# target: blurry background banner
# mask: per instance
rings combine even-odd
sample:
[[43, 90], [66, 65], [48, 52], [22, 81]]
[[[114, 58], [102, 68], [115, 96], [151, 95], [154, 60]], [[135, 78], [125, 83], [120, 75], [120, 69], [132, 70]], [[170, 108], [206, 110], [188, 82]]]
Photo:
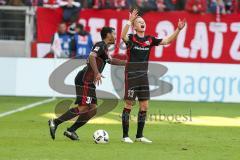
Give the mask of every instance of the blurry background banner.
[[[173, 90], [169, 93], [162, 95], [152, 97], [151, 99], [154, 100], [182, 101], [209, 102], [233, 102], [240, 103], [240, 79], [239, 75], [240, 65], [236, 64], [231, 64], [187, 63], [165, 62], [154, 62], [154, 64], [159, 64], [159, 66], [163, 65], [168, 68], [168, 72], [159, 79], [174, 85], [173, 86]], [[71, 90], [72, 93], [60, 93], [55, 90], [53, 90], [49, 84], [49, 78], [56, 69], [68, 61], [68, 59], [40, 58], [0, 58], [0, 73], [4, 74], [0, 80], [0, 96], [20, 96], [53, 97], [75, 97], [74, 93], [75, 89]], [[102, 74], [105, 76], [104, 80], [100, 86], [97, 86], [97, 98], [107, 98], [102, 94], [98, 93], [98, 91], [105, 91], [121, 99], [118, 93], [124, 93], [124, 84], [123, 80], [124, 76], [124, 67], [113, 67], [107, 64]], [[65, 88], [74, 85], [74, 78], [77, 74], [85, 65], [80, 66], [82, 60], [77, 60], [79, 63], [79, 67], [70, 72], [64, 80], [57, 77], [53, 80], [59, 89]], [[160, 75], [154, 75], [154, 72], [151, 72], [151, 65], [150, 63], [149, 80], [156, 80], [154, 79]], [[158, 83], [150, 85], [151, 90], [158, 88]], [[59, 82], [64, 82], [65, 85], [59, 86]], [[165, 86], [161, 85], [160, 89], [163, 90]], [[120, 85], [113, 85], [116, 83]], [[114, 97], [107, 97], [111, 99]]]
[[[163, 47], [161, 46], [152, 49], [152, 54], [149, 56], [151, 61], [187, 62], [214, 63], [220, 63], [239, 64], [240, 60], [240, 25], [239, 14], [223, 15], [221, 17], [221, 22], [217, 22], [216, 15], [210, 14], [194, 14], [183, 11], [177, 11], [173, 12], [148, 12], [142, 17], [146, 20], [147, 26], [147, 33], [157, 37], [162, 38], [172, 33], [176, 27], [179, 18], [186, 18], [188, 22], [186, 29], [181, 32], [176, 42], [168, 46]], [[125, 47], [120, 40], [120, 36], [122, 28], [127, 21], [128, 17], [128, 11], [126, 10], [121, 11], [111, 10], [98, 10], [86, 9], [81, 12], [81, 17], [78, 22], [84, 25], [86, 29], [91, 33], [95, 42], [100, 40], [100, 36], [99, 32], [102, 27], [106, 25], [116, 28], [117, 38], [117, 45], [112, 53], [115, 56], [125, 57]], [[38, 52], [48, 50], [49, 44], [52, 36], [56, 30], [56, 26], [62, 21], [62, 9], [37, 8], [37, 41], [35, 44], [37, 49], [33, 50], [32, 57], [38, 57], [44, 57], [45, 52], [41, 53], [42, 56], [39, 56]]]

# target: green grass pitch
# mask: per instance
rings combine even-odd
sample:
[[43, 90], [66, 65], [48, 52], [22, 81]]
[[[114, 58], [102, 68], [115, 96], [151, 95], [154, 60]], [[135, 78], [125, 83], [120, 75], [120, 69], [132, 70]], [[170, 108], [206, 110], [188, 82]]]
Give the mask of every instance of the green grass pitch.
[[[149, 119], [145, 128], [144, 135], [154, 142], [151, 144], [143, 144], [139, 143], [129, 144], [124, 144], [120, 141], [122, 133], [120, 121], [121, 121], [120, 114], [124, 103], [120, 100], [116, 109], [100, 118], [92, 121], [78, 130], [77, 132], [80, 137], [80, 141], [73, 142], [63, 136], [63, 131], [72, 123], [65, 123], [58, 128], [55, 142], [50, 137], [47, 122], [48, 116], [54, 114], [54, 106], [63, 99], [57, 99], [55, 101], [20, 112], [15, 113], [4, 117], [0, 117], [0, 160], [121, 160], [125, 159], [134, 160], [240, 160], [240, 104], [218, 103], [203, 103], [181, 102], [150, 101], [150, 106], [149, 113], [153, 115], [160, 112], [166, 115], [183, 115], [188, 116], [187, 122], [181, 121], [164, 121], [157, 119]], [[39, 101], [43, 100], [48, 98], [16, 97], [0, 97], [0, 114]], [[104, 129], [110, 134], [110, 144], [95, 144], [92, 139], [92, 133], [98, 129]], [[130, 135], [133, 140], [136, 133], [136, 117], [132, 117], [130, 125]], [[139, 107], [135, 106], [131, 114], [136, 115]]]

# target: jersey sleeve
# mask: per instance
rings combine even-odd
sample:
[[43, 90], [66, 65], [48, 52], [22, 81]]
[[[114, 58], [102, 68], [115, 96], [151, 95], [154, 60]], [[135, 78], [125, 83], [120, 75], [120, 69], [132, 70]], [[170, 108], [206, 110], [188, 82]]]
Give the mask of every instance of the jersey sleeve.
[[162, 41], [162, 39], [158, 39], [154, 37], [150, 37], [152, 38], [152, 41], [151, 46], [156, 46], [160, 45], [160, 44]]
[[97, 54], [97, 56], [100, 56], [103, 52], [103, 46], [101, 46], [101, 45], [97, 43], [98, 44], [95, 44], [92, 48], [91, 52], [93, 52]]

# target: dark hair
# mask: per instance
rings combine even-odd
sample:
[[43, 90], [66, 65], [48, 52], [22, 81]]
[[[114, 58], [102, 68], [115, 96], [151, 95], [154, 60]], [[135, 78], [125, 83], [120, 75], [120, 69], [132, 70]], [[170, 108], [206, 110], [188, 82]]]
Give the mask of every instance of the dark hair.
[[115, 29], [111, 27], [103, 27], [101, 31], [101, 37], [103, 41], [107, 36], [108, 33], [112, 33]]
[[77, 24], [76, 27], [77, 28], [81, 30], [81, 32], [84, 28], [85, 27], [81, 24]]
[[59, 26], [63, 24], [66, 25], [66, 23], [62, 21], [62, 22], [59, 23]]

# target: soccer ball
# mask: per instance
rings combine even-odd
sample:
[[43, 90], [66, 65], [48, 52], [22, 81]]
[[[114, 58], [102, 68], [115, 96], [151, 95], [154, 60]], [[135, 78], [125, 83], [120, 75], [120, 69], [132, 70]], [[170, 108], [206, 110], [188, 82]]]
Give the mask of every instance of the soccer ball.
[[100, 144], [100, 143], [104, 144], [109, 142], [109, 137], [108, 133], [104, 130], [99, 130], [95, 131], [93, 135], [93, 139], [95, 143]]

